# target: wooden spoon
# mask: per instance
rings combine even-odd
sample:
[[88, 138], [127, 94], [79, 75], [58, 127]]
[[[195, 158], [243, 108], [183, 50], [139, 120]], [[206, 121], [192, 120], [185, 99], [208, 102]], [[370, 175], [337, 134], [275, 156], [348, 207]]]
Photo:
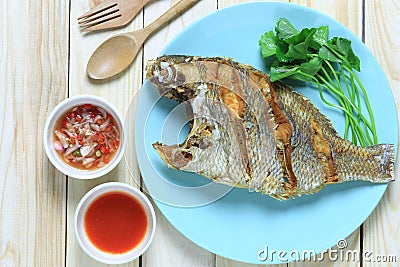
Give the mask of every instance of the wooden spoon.
[[168, 10], [151, 24], [144, 28], [136, 31], [116, 35], [103, 42], [94, 52], [90, 58], [87, 65], [87, 75], [93, 79], [103, 79], [111, 77], [121, 72], [129, 66], [136, 56], [144, 43], [150, 35], [167, 23], [192, 6], [200, 0], [181, 0], [177, 2]]

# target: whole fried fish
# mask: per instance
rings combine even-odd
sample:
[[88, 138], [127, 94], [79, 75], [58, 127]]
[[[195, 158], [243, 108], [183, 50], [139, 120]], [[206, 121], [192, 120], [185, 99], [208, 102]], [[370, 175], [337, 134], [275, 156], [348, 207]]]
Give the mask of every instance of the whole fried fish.
[[204, 58], [200, 57], [171, 55], [161, 57], [149, 61], [146, 68], [147, 78], [158, 90], [160, 94], [180, 102], [187, 102], [190, 108], [191, 124], [190, 132], [182, 144], [167, 145], [156, 142], [153, 146], [166, 164], [170, 167], [181, 170], [198, 173], [216, 182], [261, 192], [279, 199], [287, 199], [296, 195], [315, 193], [327, 184], [358, 180], [381, 183], [393, 180], [394, 148], [392, 144], [384, 144], [363, 148], [355, 145], [339, 136], [328, 119], [304, 96], [279, 82], [271, 83], [268, 76], [255, 68], [224, 58]]

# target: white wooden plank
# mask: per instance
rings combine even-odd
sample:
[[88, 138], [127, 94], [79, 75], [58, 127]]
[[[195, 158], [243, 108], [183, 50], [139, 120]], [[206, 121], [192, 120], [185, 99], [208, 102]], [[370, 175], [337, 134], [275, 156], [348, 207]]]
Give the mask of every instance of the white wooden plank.
[[[397, 159], [395, 169], [395, 177], [396, 181], [390, 183], [385, 193], [383, 198], [373, 213], [364, 224], [364, 235], [363, 237], [365, 254], [363, 260], [363, 266], [398, 266], [400, 261], [400, 209], [398, 204], [400, 200], [398, 192], [400, 191], [399, 170], [399, 162]], [[399, 25], [400, 21], [400, 7], [398, 2], [394, 1], [365, 1], [365, 9], [366, 13], [365, 22], [365, 42], [375, 56], [382, 67], [390, 84], [397, 108], [398, 113], [400, 109], [400, 91], [398, 90], [400, 85], [400, 31], [395, 25]]]
[[12, 1], [4, 0], [0, 4], [0, 112], [0, 266], [63, 266], [65, 262], [65, 177], [56, 171], [47, 159], [44, 152], [42, 137], [45, 119], [55, 104], [65, 96], [67, 84], [68, 38], [68, 1], [61, 2], [47, 1]]

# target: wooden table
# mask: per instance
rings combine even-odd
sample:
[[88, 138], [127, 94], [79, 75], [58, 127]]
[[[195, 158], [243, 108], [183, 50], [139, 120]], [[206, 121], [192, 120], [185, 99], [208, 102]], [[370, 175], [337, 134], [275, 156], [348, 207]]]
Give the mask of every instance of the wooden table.
[[[132, 98], [143, 82], [143, 65], [146, 59], [155, 57], [175, 35], [194, 21], [216, 10], [243, 1], [215, 0], [203, 0], [149, 39], [141, 53], [127, 71], [115, 78], [102, 82], [89, 81], [85, 73], [85, 67], [89, 56], [101, 41], [112, 34], [142, 28], [164, 12], [174, 2], [167, 0], [153, 0], [126, 28], [84, 35], [78, 30], [76, 18], [90, 7], [87, 0], [66, 0], [62, 1], [44, 0], [2, 0], [0, 10], [0, 91], [0, 266], [101, 266], [82, 252], [76, 241], [73, 229], [73, 217], [78, 201], [92, 187], [108, 181], [118, 181], [133, 183], [124, 161], [113, 171], [104, 177], [88, 181], [78, 180], [67, 177], [55, 169], [45, 155], [42, 140], [42, 133], [46, 117], [56, 104], [69, 96], [80, 94], [91, 94], [101, 96], [116, 105], [121, 112], [125, 113]], [[389, 1], [367, 0], [295, 0], [290, 2], [308, 6], [324, 12], [346, 26], [364, 41], [379, 61], [389, 80], [399, 110], [400, 90], [400, 2], [396, 0]], [[235, 266], [249, 267], [253, 265], [232, 261], [208, 252], [194, 244], [173, 228], [167, 220], [157, 211], [157, 229], [154, 241], [149, 249], [141, 258], [130, 263], [125, 266], [166, 267], [188, 266], [221, 267]], [[347, 238], [348, 248], [363, 251], [371, 251], [376, 255], [394, 255], [400, 263], [400, 216], [399, 199], [400, 182], [397, 176], [397, 181], [390, 184], [380, 204], [362, 226]], [[359, 266], [360, 262], [334, 261], [327, 259], [323, 263], [333, 266]], [[288, 264], [292, 266], [312, 266], [320, 263], [299, 262]], [[378, 265], [363, 260], [361, 266]], [[137, 167], [131, 170], [136, 177], [140, 177]]]

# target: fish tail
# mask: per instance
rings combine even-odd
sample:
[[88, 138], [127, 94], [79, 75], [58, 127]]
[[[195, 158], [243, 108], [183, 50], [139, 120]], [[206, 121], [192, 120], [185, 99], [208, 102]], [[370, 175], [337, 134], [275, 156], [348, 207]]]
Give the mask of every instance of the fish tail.
[[342, 179], [342, 181], [348, 181], [359, 180], [377, 183], [386, 183], [394, 180], [394, 146], [391, 144], [381, 144], [362, 148], [352, 145], [349, 146], [349, 152], [339, 156], [336, 161], [338, 163], [336, 169], [339, 175]]

